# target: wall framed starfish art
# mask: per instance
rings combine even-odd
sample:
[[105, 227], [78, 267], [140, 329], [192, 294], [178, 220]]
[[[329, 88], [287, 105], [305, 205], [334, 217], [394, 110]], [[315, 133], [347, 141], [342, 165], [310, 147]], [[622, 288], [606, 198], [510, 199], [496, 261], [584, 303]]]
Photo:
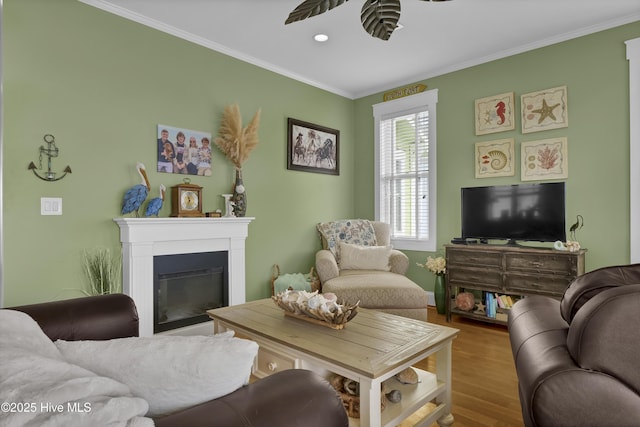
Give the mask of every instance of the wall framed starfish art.
[[522, 131], [523, 134], [560, 128], [568, 127], [568, 111], [567, 86], [562, 86], [521, 95]]

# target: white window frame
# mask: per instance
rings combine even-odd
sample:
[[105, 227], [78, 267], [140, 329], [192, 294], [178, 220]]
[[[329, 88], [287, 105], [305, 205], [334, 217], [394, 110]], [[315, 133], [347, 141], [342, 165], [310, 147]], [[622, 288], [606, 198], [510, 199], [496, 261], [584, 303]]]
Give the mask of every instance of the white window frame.
[[626, 41], [627, 58], [629, 62], [630, 122], [630, 263], [636, 263], [640, 262], [640, 226], [637, 224], [640, 219], [640, 197], [637, 195], [640, 190], [640, 169], [638, 165], [640, 161], [640, 122], [636, 119], [640, 114], [640, 37]]
[[436, 204], [437, 174], [436, 167], [437, 163], [436, 158], [436, 106], [438, 99], [438, 90], [434, 89], [406, 97], [373, 105], [375, 148], [375, 219], [379, 221], [381, 217], [381, 210], [382, 206], [380, 198], [380, 150], [381, 146], [380, 135], [380, 121], [390, 117], [402, 115], [420, 109], [429, 111], [429, 122], [428, 131], [429, 153], [428, 165], [429, 171], [428, 192], [429, 196], [428, 239], [406, 238], [395, 237], [392, 230], [391, 243], [395, 249], [436, 252], [436, 214], [437, 208]]

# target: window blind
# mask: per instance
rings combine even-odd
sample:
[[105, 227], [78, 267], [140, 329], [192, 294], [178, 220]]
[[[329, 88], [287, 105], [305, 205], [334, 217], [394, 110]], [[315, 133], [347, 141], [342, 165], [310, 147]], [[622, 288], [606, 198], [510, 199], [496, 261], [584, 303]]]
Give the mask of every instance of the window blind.
[[406, 239], [429, 239], [429, 233], [429, 131], [429, 110], [424, 110], [396, 116], [387, 117], [380, 121], [380, 199], [382, 203], [380, 214], [381, 220], [391, 225], [393, 236]]
[[374, 114], [376, 122], [376, 219], [390, 224], [392, 242], [397, 249], [435, 250], [435, 102], [437, 98], [437, 91], [429, 92], [404, 98], [394, 105], [394, 101], [374, 105]]

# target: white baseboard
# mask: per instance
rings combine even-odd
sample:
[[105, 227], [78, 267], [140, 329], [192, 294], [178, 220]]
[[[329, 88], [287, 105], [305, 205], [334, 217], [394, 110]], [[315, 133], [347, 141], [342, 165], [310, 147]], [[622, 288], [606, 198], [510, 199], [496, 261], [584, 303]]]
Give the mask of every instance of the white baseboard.
[[434, 292], [430, 291], [427, 291], [428, 301], [428, 305], [430, 306], [434, 306], [436, 305], [435, 302]]

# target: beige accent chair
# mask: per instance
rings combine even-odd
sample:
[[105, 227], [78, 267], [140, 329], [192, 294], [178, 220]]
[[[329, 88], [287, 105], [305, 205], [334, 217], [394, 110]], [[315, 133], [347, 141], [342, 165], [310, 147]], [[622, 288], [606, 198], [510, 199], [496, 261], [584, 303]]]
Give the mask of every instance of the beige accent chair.
[[[360, 306], [419, 320], [427, 321], [427, 306], [428, 299], [426, 291], [405, 276], [409, 263], [408, 257], [403, 253], [397, 250], [391, 249], [388, 262], [388, 271], [381, 270], [355, 269], [341, 269], [341, 264], [328, 248], [327, 240], [320, 234], [323, 249], [316, 253], [316, 270], [321, 282], [323, 293], [331, 292], [336, 294], [339, 301], [353, 305], [360, 300]], [[390, 226], [384, 222], [370, 221], [374, 229], [378, 246], [390, 246]]]

